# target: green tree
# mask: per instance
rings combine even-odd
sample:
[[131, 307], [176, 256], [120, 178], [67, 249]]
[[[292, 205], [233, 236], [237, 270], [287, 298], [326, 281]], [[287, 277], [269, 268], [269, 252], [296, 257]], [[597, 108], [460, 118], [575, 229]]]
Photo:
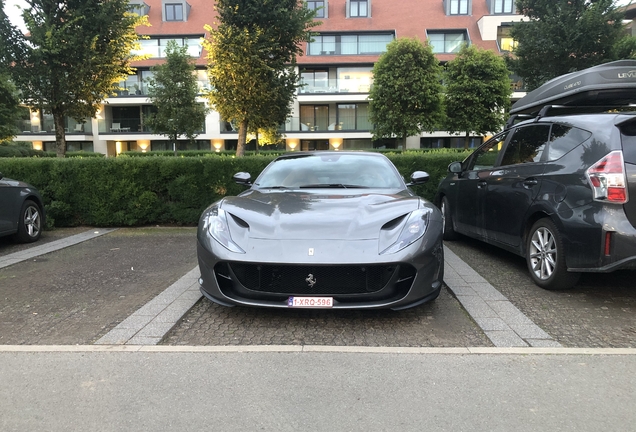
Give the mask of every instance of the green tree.
[[15, 136], [18, 131], [16, 127], [16, 122], [19, 118], [19, 98], [17, 90], [9, 78], [7, 74], [0, 72], [0, 142], [10, 139]]
[[148, 97], [152, 102], [156, 111], [145, 120], [145, 124], [155, 133], [167, 136], [171, 139], [175, 155], [177, 155], [177, 140], [179, 136], [185, 136], [192, 141], [198, 135], [204, 124], [207, 110], [204, 104], [197, 102], [198, 86], [196, 78], [194, 74], [195, 66], [187, 51], [187, 47], [179, 47], [175, 41], [170, 41], [166, 47], [166, 62], [152, 68], [154, 75], [148, 80], [149, 86]]
[[482, 135], [499, 131], [505, 124], [510, 106], [510, 98], [511, 90], [509, 74], [505, 60], [491, 51], [480, 49], [473, 46], [464, 45], [457, 56], [446, 64], [445, 80], [446, 86], [445, 99], [446, 119], [444, 128], [453, 133], [465, 132], [465, 148], [468, 148], [469, 136], [471, 131]]
[[66, 148], [65, 133], [65, 118], [69, 116], [79, 121], [94, 117], [103, 99], [113, 93], [114, 86], [131, 72], [130, 62], [138, 58], [130, 52], [136, 47], [138, 40], [135, 27], [146, 22], [145, 18], [129, 12], [129, 0], [30, 0], [22, 15], [27, 29], [27, 35], [20, 33], [3, 18], [4, 23], [0, 24], [0, 39], [4, 39], [8, 57], [11, 62], [11, 75], [20, 92], [23, 104], [52, 114], [54, 119], [57, 155], [64, 158]]
[[514, 24], [511, 30], [511, 37], [518, 43], [513, 52], [514, 56], [508, 58], [510, 68], [525, 81], [527, 87], [531, 90], [555, 77], [610, 61], [633, 56], [635, 45], [634, 38], [625, 34], [622, 22], [624, 15], [617, 7], [614, 0], [517, 0], [516, 4], [518, 12], [529, 19]]
[[291, 104], [298, 85], [298, 75], [294, 68], [297, 56], [302, 55], [302, 42], [309, 41], [311, 36], [310, 29], [320, 23], [312, 21], [316, 13], [308, 9], [302, 0], [217, 0], [218, 28], [206, 27], [211, 37], [203, 43], [208, 55], [208, 72], [212, 89], [208, 95], [210, 103], [224, 120], [239, 124], [239, 136], [236, 155], [243, 156], [248, 132], [283, 124], [291, 112]]
[[[14, 84], [10, 81], [9, 70], [10, 60], [9, 51], [11, 38], [2, 37], [0, 40], [0, 142], [11, 139], [18, 131], [15, 125], [15, 121], [19, 118], [19, 96]], [[11, 25], [4, 11], [4, 1], [0, 0], [0, 35], [9, 35], [13, 36], [16, 31]]]
[[439, 126], [443, 116], [442, 93], [443, 88], [441, 83], [442, 69], [434, 55], [430, 46], [416, 39], [402, 38], [393, 41], [387, 46], [387, 50], [373, 67], [374, 83], [369, 94], [370, 106], [370, 119], [374, 126], [373, 134], [375, 139], [395, 137], [402, 140], [425, 131], [433, 131]]

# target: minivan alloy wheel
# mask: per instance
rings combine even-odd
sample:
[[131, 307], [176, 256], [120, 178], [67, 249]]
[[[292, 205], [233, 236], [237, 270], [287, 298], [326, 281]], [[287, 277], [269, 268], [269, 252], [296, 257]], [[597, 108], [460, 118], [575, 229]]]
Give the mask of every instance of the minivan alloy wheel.
[[527, 265], [534, 283], [543, 288], [549, 290], [568, 289], [575, 285], [581, 274], [574, 272], [568, 272], [565, 261], [565, 250], [560, 233], [554, 223], [549, 218], [543, 218], [534, 223], [529, 233], [526, 245], [526, 255]]
[[529, 258], [532, 264], [532, 270], [537, 278], [544, 280], [548, 279], [554, 273], [557, 259], [557, 250], [553, 234], [547, 228], [543, 227], [536, 230], [532, 235]]

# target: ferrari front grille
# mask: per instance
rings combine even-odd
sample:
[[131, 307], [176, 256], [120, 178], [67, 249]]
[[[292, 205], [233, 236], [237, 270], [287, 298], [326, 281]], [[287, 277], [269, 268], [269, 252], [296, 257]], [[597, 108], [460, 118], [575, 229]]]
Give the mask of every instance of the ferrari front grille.
[[331, 265], [327, 266], [270, 264], [230, 263], [231, 271], [241, 285], [250, 290], [263, 293], [305, 295], [330, 295], [367, 294], [377, 292], [387, 285], [399, 268], [397, 265]]

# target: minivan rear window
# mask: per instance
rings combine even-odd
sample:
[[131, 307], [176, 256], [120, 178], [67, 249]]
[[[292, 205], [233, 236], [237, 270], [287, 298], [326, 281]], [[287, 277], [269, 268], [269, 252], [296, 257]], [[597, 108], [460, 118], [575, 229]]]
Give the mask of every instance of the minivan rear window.
[[553, 124], [550, 135], [550, 139], [548, 149], [548, 160], [550, 161], [557, 160], [591, 137], [591, 133], [587, 131], [574, 127], [567, 126], [559, 124]]
[[624, 162], [632, 164], [636, 164], [636, 122], [630, 122], [622, 125], [620, 129], [622, 134], [621, 138], [623, 150]]

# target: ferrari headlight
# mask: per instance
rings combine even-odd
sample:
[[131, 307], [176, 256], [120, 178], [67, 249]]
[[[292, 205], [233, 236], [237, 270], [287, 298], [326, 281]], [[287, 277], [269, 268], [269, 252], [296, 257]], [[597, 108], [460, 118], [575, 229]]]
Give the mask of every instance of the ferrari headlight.
[[234, 243], [231, 237], [227, 220], [227, 216], [225, 211], [217, 207], [213, 207], [208, 214], [205, 222], [208, 233], [219, 243], [229, 250], [236, 253], [245, 253], [239, 246]]
[[410, 214], [397, 240], [397, 241], [380, 253], [381, 255], [395, 253], [403, 249], [421, 238], [425, 233], [429, 223], [430, 209], [419, 209]]

